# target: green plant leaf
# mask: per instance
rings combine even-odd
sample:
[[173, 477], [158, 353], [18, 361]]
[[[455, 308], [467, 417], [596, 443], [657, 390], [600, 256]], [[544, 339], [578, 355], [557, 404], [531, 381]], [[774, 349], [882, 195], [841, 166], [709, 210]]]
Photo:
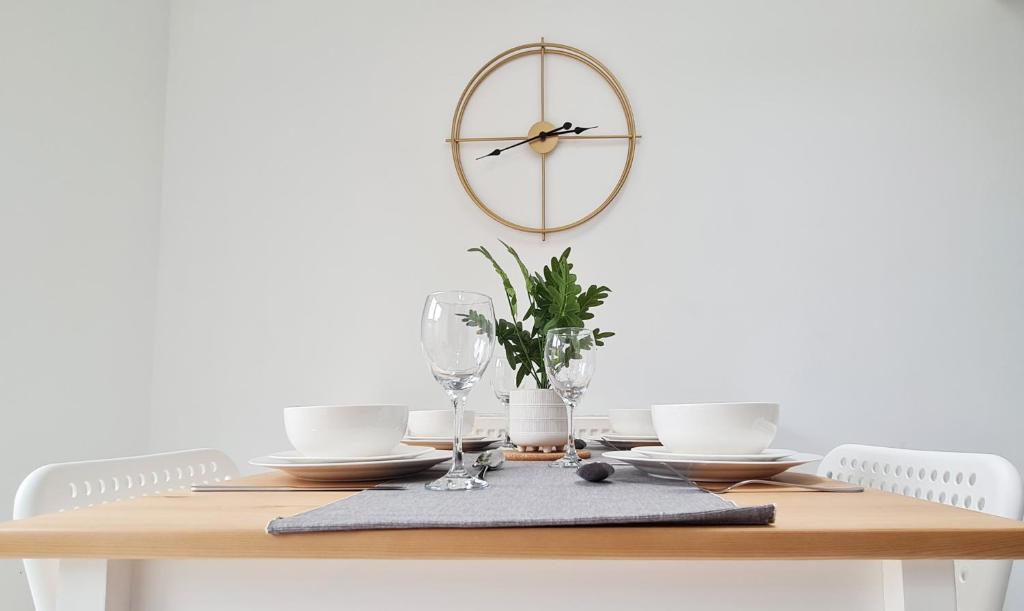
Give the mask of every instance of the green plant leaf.
[[567, 260], [571, 249], [566, 249], [559, 258], [552, 258], [549, 265], [543, 269], [543, 280], [538, 289], [537, 305], [545, 310], [545, 320], [540, 328], [543, 337], [550, 329], [565, 326], [581, 326], [580, 309], [578, 297], [582, 289], [576, 282], [576, 276], [572, 272], [572, 264]]
[[477, 328], [477, 335], [494, 335], [494, 330], [491, 321], [486, 315], [471, 309], [468, 313], [459, 315], [462, 322], [471, 327]]
[[[523, 276], [526, 290], [531, 302], [532, 307], [534, 289], [533, 284], [533, 279], [518, 253], [508, 244], [501, 240], [498, 240], [514, 258]], [[528, 318], [530, 314], [526, 314], [523, 318]]]
[[581, 320], [589, 320], [593, 318], [593, 314], [589, 310], [603, 304], [608, 295], [611, 291], [607, 286], [601, 286], [591, 285], [587, 290], [579, 296], [580, 316]]
[[530, 372], [529, 368], [524, 365], [517, 370], [516, 377], [516, 386], [517, 388], [522, 385], [522, 383], [525, 378]]
[[479, 252], [490, 261], [494, 269], [500, 277], [505, 291], [513, 319], [517, 318], [517, 297], [516, 292], [507, 274], [483, 245], [477, 247], [468, 249], [468, 252]]
[[598, 328], [594, 328], [593, 333], [594, 339], [596, 346], [604, 346], [604, 339], [615, 335], [615, 332], [603, 332]]

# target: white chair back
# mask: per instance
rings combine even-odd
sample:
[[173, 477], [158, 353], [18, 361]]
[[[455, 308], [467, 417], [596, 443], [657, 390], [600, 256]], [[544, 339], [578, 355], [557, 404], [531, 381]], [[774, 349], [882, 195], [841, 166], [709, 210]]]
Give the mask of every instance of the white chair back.
[[[13, 515], [14, 519], [23, 519], [46, 513], [66, 511], [187, 488], [194, 483], [219, 482], [237, 477], [239, 473], [233, 461], [220, 451], [209, 449], [197, 449], [157, 454], [46, 465], [35, 470], [23, 480], [16, 494]], [[52, 611], [56, 608], [57, 560], [25, 560], [24, 565], [36, 611]]]
[[[1024, 506], [1024, 493], [1019, 473], [1009, 461], [997, 455], [913, 450], [851, 444], [836, 447], [823, 459], [818, 468], [818, 475], [888, 492], [1019, 520]], [[1002, 611], [1012, 565], [1011, 561], [967, 560], [956, 562], [956, 591], [958, 608], [963, 610]]]

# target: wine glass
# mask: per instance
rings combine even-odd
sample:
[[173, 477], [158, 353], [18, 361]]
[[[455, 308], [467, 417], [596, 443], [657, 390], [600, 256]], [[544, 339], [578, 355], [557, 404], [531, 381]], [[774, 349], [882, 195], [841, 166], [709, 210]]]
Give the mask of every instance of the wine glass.
[[574, 411], [588, 387], [594, 372], [596, 351], [595, 340], [590, 330], [582, 328], [559, 328], [548, 331], [544, 351], [544, 362], [550, 384], [566, 405], [568, 424], [568, 441], [564, 457], [551, 463], [551, 467], [578, 468], [582, 462], [575, 448]]
[[491, 377], [491, 384], [495, 395], [503, 405], [505, 418], [504, 437], [499, 447], [505, 449], [518, 449], [511, 441], [509, 433], [510, 429], [510, 410], [509, 405], [510, 393], [517, 388], [516, 381], [516, 371], [508, 364], [507, 357], [503, 354], [499, 354], [495, 357]]
[[430, 490], [465, 490], [486, 488], [488, 484], [470, 473], [463, 464], [462, 438], [462, 418], [467, 395], [486, 369], [490, 361], [495, 341], [495, 320], [492, 301], [486, 295], [464, 291], [441, 291], [427, 295], [421, 319], [421, 347], [434, 377], [451, 399], [454, 410], [453, 457], [451, 467], [445, 476], [426, 485]]

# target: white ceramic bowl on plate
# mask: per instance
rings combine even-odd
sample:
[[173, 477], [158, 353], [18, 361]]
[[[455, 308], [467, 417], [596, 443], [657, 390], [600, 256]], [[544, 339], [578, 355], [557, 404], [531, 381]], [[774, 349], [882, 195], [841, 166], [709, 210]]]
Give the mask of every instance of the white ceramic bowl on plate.
[[295, 463], [288, 460], [281, 460], [268, 457], [261, 457], [250, 460], [250, 464], [256, 466], [277, 469], [299, 479], [314, 481], [363, 481], [392, 479], [421, 472], [451, 458], [453, 452], [447, 451], [430, 450], [418, 456], [406, 459], [337, 463]]
[[636, 437], [651, 437], [656, 435], [652, 420], [651, 408], [642, 409], [608, 409], [608, 415], [612, 432], [618, 435]]
[[[414, 410], [409, 412], [408, 423], [408, 436], [418, 438], [452, 438], [454, 434], [453, 428], [454, 422], [454, 409], [443, 409], [441, 410]], [[463, 410], [462, 433], [465, 437], [471, 434], [475, 421], [475, 412]]]
[[695, 454], [757, 454], [768, 448], [776, 434], [779, 416], [779, 405], [774, 403], [701, 403], [697, 404], [665, 404], [652, 406], [652, 419], [655, 430], [661, 443], [673, 452]]
[[650, 475], [678, 479], [682, 476], [696, 481], [717, 482], [734, 482], [746, 479], [767, 479], [797, 466], [820, 460], [820, 455], [797, 453], [783, 459], [771, 461], [703, 461], [677, 460], [647, 456], [635, 451], [612, 451], [602, 455], [606, 459], [622, 461]]
[[397, 460], [413, 458], [429, 452], [431, 448], [400, 444], [387, 454], [374, 456], [342, 457], [323, 457], [309, 456], [301, 453], [297, 450], [289, 450], [278, 452], [266, 457], [275, 460], [299, 464], [324, 464]]
[[305, 406], [284, 408], [284, 418], [287, 437], [297, 451], [307, 456], [341, 456], [352, 457], [388, 454], [399, 444], [405, 432], [408, 418], [408, 407], [404, 405], [335, 405], [331, 406]]

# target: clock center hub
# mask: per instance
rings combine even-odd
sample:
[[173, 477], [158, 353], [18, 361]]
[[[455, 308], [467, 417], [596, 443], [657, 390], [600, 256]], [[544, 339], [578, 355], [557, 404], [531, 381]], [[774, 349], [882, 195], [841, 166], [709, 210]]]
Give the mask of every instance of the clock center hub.
[[[545, 154], [549, 153], [555, 149], [559, 140], [559, 136], [551, 136], [544, 139], [539, 139], [529, 143], [530, 147], [536, 152], [541, 154]], [[540, 121], [531, 126], [527, 134], [529, 138], [535, 137], [542, 132], [547, 132], [555, 130], [557, 126], [545, 121]]]

